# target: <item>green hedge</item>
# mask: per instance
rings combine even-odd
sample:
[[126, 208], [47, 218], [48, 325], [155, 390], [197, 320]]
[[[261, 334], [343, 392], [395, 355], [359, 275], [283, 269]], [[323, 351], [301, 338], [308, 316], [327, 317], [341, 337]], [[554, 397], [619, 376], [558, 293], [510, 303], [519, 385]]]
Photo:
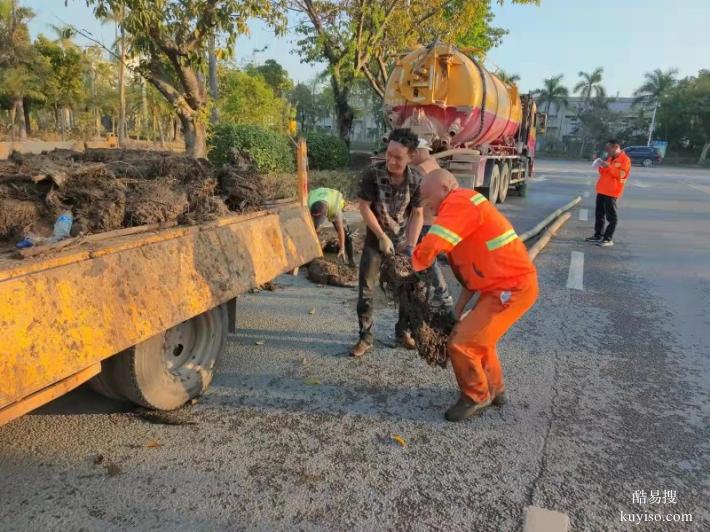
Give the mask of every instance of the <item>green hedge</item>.
[[308, 152], [309, 167], [314, 170], [328, 170], [347, 167], [350, 160], [350, 156], [348, 147], [344, 141], [336, 136], [321, 132], [309, 132], [306, 137]]
[[227, 124], [219, 124], [211, 131], [209, 142], [209, 158], [212, 163], [219, 166], [229, 161], [233, 149], [249, 159], [259, 173], [282, 172], [291, 172], [295, 170], [295, 154], [290, 140], [285, 136], [259, 126], [242, 124]]

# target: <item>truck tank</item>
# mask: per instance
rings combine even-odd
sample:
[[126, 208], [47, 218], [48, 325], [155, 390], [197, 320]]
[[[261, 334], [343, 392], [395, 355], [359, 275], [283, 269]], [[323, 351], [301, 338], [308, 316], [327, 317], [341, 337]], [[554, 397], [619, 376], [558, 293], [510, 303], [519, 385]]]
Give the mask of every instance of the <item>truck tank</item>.
[[435, 149], [489, 145], [513, 146], [523, 118], [521, 100], [516, 86], [507, 84], [450, 44], [436, 42], [426, 47], [422, 46], [399, 59], [388, 80], [384, 101], [386, 115], [392, 128], [408, 127], [431, 142]]

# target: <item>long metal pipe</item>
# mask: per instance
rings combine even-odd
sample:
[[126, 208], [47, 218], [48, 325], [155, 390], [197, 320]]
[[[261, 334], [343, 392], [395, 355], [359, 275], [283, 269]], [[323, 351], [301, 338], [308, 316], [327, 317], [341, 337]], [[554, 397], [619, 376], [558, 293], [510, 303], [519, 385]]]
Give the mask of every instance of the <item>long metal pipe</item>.
[[540, 251], [545, 247], [550, 240], [564, 223], [571, 217], [571, 213], [567, 212], [560, 216], [555, 221], [532, 247], [528, 251], [531, 260], [535, 260]]
[[573, 207], [581, 201], [581, 197], [579, 195], [562, 207], [559, 208], [553, 212], [540, 222], [534, 227], [528, 231], [520, 235], [520, 239], [524, 242], [535, 236], [539, 233], [556, 218]]

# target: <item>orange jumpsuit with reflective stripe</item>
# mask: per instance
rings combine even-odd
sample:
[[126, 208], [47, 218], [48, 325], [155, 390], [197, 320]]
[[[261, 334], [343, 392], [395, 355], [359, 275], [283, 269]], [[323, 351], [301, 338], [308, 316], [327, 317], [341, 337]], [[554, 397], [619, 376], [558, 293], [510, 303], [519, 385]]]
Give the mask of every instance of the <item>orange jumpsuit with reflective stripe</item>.
[[460, 320], [453, 332], [449, 342], [449, 354], [461, 392], [476, 402], [486, 402], [504, 390], [503, 376], [495, 344], [519, 318], [533, 306], [538, 294], [537, 273], [524, 245], [507, 219], [478, 192], [465, 189], [458, 189], [449, 193], [440, 205], [432, 227], [414, 251], [412, 262], [416, 272], [430, 267], [439, 253], [447, 253], [450, 265], [459, 282], [469, 291], [478, 292], [480, 296], [473, 309]]

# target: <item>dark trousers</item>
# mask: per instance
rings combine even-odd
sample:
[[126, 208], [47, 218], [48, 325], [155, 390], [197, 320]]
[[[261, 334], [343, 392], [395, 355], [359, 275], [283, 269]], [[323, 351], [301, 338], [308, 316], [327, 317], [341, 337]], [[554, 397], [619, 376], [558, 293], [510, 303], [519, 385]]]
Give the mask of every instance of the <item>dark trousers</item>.
[[[616, 228], [618, 219], [617, 211], [616, 198], [598, 193], [596, 197], [595, 220], [595, 237], [603, 237], [604, 240], [612, 240], [614, 232]], [[607, 224], [605, 230], [605, 221]]]
[[[374, 291], [379, 277], [382, 260], [382, 255], [376, 243], [370, 242], [366, 239], [361, 258], [359, 273], [359, 291], [357, 309], [360, 331], [360, 338], [371, 345], [374, 341], [374, 337], [372, 333], [373, 322], [373, 305]], [[408, 329], [407, 325], [407, 321], [404, 315], [404, 310], [400, 306], [399, 311], [399, 318], [395, 328], [395, 333], [398, 338]]]

